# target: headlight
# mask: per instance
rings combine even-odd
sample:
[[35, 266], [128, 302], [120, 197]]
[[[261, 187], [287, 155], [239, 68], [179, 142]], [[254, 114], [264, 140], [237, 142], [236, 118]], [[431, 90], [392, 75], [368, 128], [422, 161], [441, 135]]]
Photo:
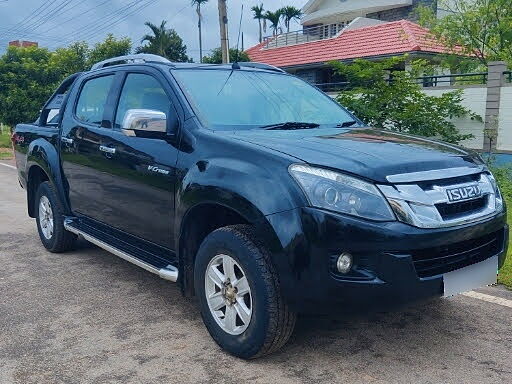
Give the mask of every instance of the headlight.
[[377, 188], [372, 184], [362, 180], [343, 174], [320, 168], [317, 168], [305, 165], [296, 164], [289, 167], [289, 171], [293, 178], [298, 182], [312, 206], [379, 221], [394, 221], [395, 217], [383, 196]]
[[503, 199], [498, 185], [496, 180], [490, 171], [488, 174], [488, 176], [494, 190], [495, 196], [495, 203], [496, 211], [500, 213], [503, 209]]

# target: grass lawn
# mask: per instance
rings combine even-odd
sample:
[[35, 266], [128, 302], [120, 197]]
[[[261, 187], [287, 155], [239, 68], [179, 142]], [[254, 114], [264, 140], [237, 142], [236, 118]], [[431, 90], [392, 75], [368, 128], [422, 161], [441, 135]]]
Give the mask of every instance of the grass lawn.
[[12, 146], [10, 138], [11, 137], [10, 132], [8, 128], [4, 126], [4, 129], [2, 134], [0, 131], [0, 159], [11, 159], [13, 156], [12, 150]]
[[[506, 260], [505, 264], [499, 272], [498, 278], [498, 282], [506, 286], [510, 289], [512, 289], [512, 249], [509, 248], [507, 260]], [[509, 224], [512, 224], [512, 201], [508, 201], [508, 220]]]
[[3, 133], [0, 133], [0, 148], [11, 148], [11, 146], [12, 148], [10, 136], [11, 137], [10, 133], [9, 128], [4, 126], [3, 131]]

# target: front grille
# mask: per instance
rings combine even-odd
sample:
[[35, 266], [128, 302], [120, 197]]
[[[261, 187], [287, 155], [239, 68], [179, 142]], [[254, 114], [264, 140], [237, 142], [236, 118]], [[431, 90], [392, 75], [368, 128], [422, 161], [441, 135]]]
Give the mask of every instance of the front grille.
[[[497, 213], [496, 196], [493, 184], [490, 175], [484, 172], [454, 177], [446, 177], [445, 179], [426, 180], [414, 181], [420, 177], [415, 173], [411, 183], [400, 183], [389, 185], [377, 185], [387, 199], [397, 217], [401, 221], [419, 228], [435, 228], [450, 227], [481, 220]], [[468, 201], [450, 202], [449, 191], [457, 189], [461, 191], [465, 188], [478, 188], [480, 192], [480, 197]], [[446, 170], [447, 176], [449, 176], [450, 171]]]
[[488, 200], [488, 196], [483, 196], [476, 199], [450, 204], [446, 203], [436, 204], [436, 208], [437, 208], [443, 220], [452, 220], [457, 218], [462, 215], [464, 216], [472, 214], [477, 212], [483, 209], [487, 206]]
[[473, 239], [445, 246], [430, 248], [412, 252], [413, 262], [417, 273], [420, 278], [429, 277], [449, 272], [473, 264], [477, 263], [497, 254], [502, 250], [504, 233], [502, 229], [500, 231], [486, 235], [477, 239]]

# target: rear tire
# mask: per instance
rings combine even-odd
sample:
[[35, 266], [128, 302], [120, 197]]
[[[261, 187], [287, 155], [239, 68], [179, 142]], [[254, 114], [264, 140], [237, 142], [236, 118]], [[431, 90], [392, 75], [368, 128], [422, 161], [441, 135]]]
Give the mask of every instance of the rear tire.
[[248, 225], [235, 225], [218, 229], [208, 235], [201, 245], [196, 258], [194, 269], [195, 292], [198, 297], [203, 321], [214, 340], [225, 350], [231, 354], [244, 359], [252, 359], [272, 353], [282, 347], [288, 340], [293, 331], [297, 315], [289, 309], [282, 297], [277, 276], [272, 264], [269, 251], [258, 239], [254, 232], [254, 228]]
[[64, 209], [52, 185], [48, 182], [44, 182], [39, 185], [36, 195], [35, 202], [36, 220], [38, 231], [41, 241], [45, 248], [51, 252], [56, 253], [64, 252], [73, 248], [77, 239], [76, 235], [65, 230], [64, 225]]

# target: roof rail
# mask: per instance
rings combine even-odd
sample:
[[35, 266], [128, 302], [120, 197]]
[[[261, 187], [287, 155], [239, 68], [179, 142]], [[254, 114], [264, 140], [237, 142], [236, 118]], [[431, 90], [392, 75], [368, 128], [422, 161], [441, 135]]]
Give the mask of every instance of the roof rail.
[[254, 68], [274, 71], [282, 73], [286, 73], [285, 71], [277, 67], [268, 64], [255, 62], [240, 62], [237, 64], [241, 67]]
[[167, 63], [171, 63], [169, 60], [161, 56], [156, 55], [152, 54], [135, 54], [131, 55], [128, 55], [116, 57], [111, 58], [97, 63], [92, 66], [91, 70], [101, 69], [113, 63], [123, 62], [130, 63], [142, 62], [143, 63], [150, 62]]

